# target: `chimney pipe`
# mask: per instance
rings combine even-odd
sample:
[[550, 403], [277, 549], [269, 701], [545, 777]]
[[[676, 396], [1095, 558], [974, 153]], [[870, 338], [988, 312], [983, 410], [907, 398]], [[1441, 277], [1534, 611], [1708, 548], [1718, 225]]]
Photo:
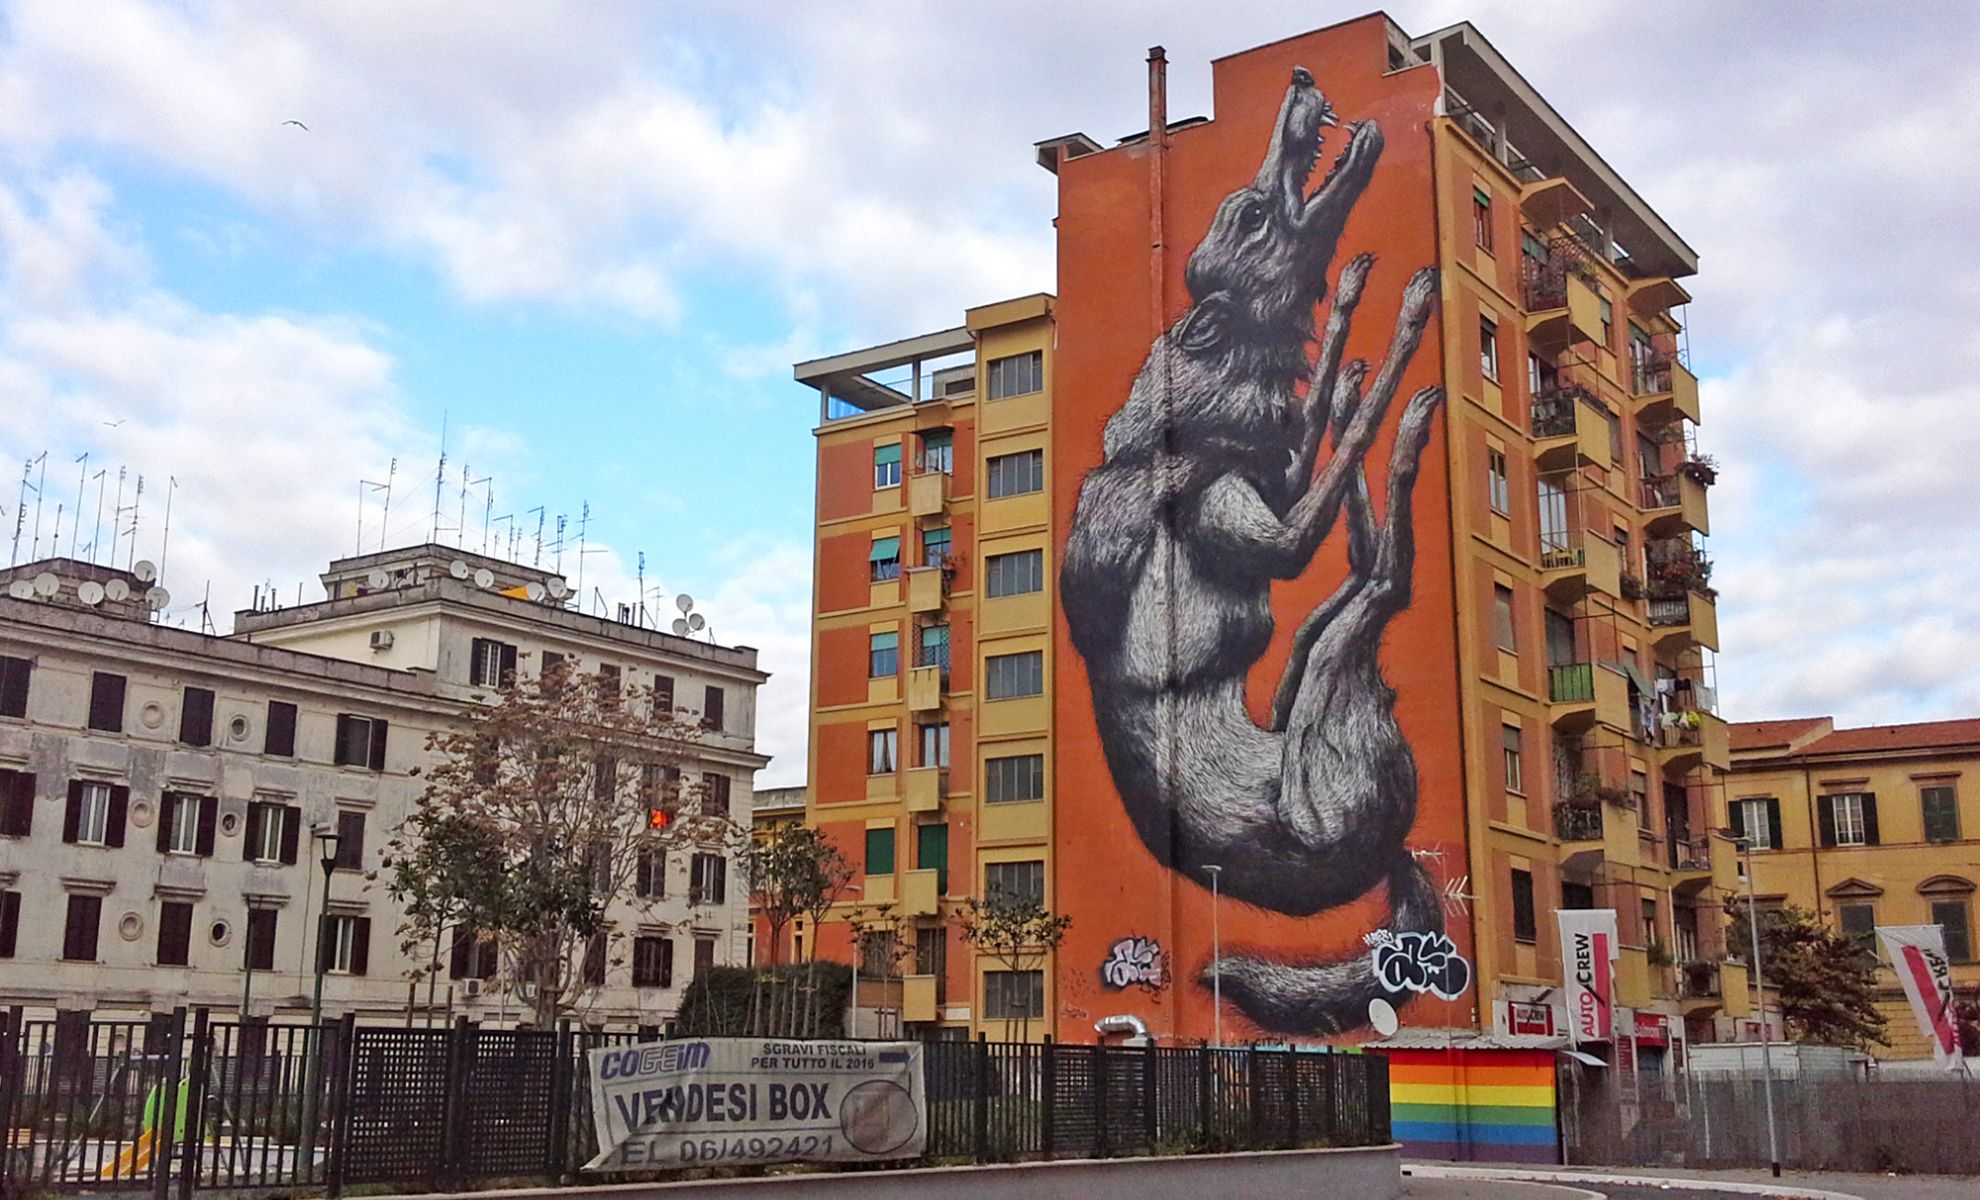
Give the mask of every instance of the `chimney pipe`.
[[1160, 336], [1166, 325], [1165, 284], [1165, 160], [1168, 139], [1166, 113], [1166, 55], [1163, 46], [1153, 46], [1148, 53], [1148, 87], [1150, 223], [1150, 339]]

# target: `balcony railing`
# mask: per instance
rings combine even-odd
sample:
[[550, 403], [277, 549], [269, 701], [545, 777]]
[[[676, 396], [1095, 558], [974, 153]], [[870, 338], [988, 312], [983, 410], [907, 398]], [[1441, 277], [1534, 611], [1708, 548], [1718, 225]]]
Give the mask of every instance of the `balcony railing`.
[[1594, 699], [1593, 663], [1572, 663], [1548, 667], [1549, 701], [1556, 703], [1590, 702]]
[[1716, 999], [1722, 995], [1720, 964], [1694, 961], [1681, 964], [1679, 974], [1679, 987], [1681, 999]]
[[1681, 503], [1681, 491], [1678, 477], [1674, 475], [1645, 477], [1642, 481], [1642, 507], [1648, 510], [1679, 507]]
[[1711, 865], [1710, 839], [1693, 839], [1688, 836], [1688, 831], [1673, 831], [1668, 843], [1668, 866], [1674, 871], [1708, 871]]
[[1601, 841], [1604, 835], [1604, 813], [1601, 807], [1586, 807], [1578, 804], [1560, 803], [1554, 807], [1555, 825], [1557, 838], [1562, 841]]
[[1652, 598], [1648, 603], [1648, 623], [1654, 627], [1686, 626], [1691, 620], [1691, 610], [1689, 594], [1673, 597]]

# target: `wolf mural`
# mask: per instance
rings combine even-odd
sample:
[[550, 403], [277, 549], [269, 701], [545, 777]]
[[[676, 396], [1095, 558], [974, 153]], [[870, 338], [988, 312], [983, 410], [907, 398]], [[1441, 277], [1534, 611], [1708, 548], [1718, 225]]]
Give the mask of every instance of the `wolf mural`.
[[[1443, 912], [1435, 887], [1404, 844], [1417, 812], [1416, 767], [1377, 661], [1384, 626], [1411, 602], [1413, 484], [1444, 393], [1427, 387], [1403, 404], [1379, 509], [1362, 467], [1436, 302], [1435, 269], [1420, 270], [1407, 284], [1388, 354], [1378, 366], [1341, 359], [1373, 258], [1363, 253], [1341, 268], [1314, 358], [1309, 351], [1338, 240], [1383, 148], [1382, 132], [1371, 122], [1354, 124], [1327, 178], [1309, 193], [1308, 182], [1334, 111], [1307, 71], [1296, 68], [1256, 179], [1225, 199], [1185, 268], [1190, 307], [1152, 346], [1126, 400], [1105, 425], [1103, 462], [1082, 480], [1065, 550], [1060, 585], [1071, 641], [1086, 663], [1099, 733], [1114, 783], [1142, 841], [1162, 863], [1200, 883], [1204, 864], [1220, 864], [1225, 895], [1287, 915], [1319, 914], [1386, 883], [1393, 931], [1440, 932]], [[1264, 1029], [1323, 1036], [1366, 1024], [1371, 999], [1400, 1005], [1413, 993], [1382, 987], [1363, 954], [1331, 961], [1285, 961], [1231, 953], [1207, 969], [1221, 975], [1224, 996]], [[1350, 577], [1301, 623], [1264, 727], [1245, 708], [1246, 681], [1272, 637], [1271, 583], [1303, 574], [1336, 524], [1344, 524]]]

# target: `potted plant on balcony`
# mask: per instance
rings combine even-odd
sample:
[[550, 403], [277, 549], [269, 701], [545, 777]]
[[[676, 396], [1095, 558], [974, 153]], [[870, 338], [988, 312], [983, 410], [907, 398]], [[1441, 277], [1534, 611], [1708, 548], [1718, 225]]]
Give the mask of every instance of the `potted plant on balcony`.
[[1716, 483], [1717, 475], [1717, 464], [1713, 456], [1705, 454], [1694, 454], [1676, 466], [1677, 473], [1703, 486], [1710, 486]]
[[1630, 572], [1625, 571], [1620, 574], [1620, 590], [1623, 597], [1628, 600], [1642, 600], [1646, 594], [1646, 588], [1644, 580], [1640, 577]]
[[1599, 782], [1594, 791], [1595, 798], [1603, 803], [1632, 811], [1637, 807], [1635, 797], [1623, 787]]
[[1671, 951], [1658, 939], [1653, 936], [1646, 947], [1646, 958], [1649, 964], [1654, 967], [1665, 967], [1673, 965], [1674, 961]]

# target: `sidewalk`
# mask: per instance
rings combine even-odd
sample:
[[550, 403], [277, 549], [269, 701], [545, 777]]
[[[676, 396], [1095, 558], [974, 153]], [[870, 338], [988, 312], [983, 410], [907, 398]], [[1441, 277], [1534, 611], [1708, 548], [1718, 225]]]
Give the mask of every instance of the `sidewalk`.
[[[1919, 1175], [1907, 1176], [1810, 1172], [1785, 1170], [1778, 1183], [1786, 1188], [1818, 1190], [1871, 1200], [1973, 1200], [1980, 1195], [1980, 1177]], [[1560, 1177], [1565, 1183], [1577, 1176], [1617, 1176], [1759, 1185], [1775, 1184], [1768, 1169], [1726, 1170], [1698, 1170], [1646, 1167], [1569, 1167], [1533, 1168]], [[1425, 1162], [1429, 1165], [1462, 1168], [1485, 1167], [1489, 1164]], [[1591, 1190], [1602, 1191], [1600, 1184], [1586, 1184]], [[1413, 1164], [1405, 1162], [1405, 1171]]]

